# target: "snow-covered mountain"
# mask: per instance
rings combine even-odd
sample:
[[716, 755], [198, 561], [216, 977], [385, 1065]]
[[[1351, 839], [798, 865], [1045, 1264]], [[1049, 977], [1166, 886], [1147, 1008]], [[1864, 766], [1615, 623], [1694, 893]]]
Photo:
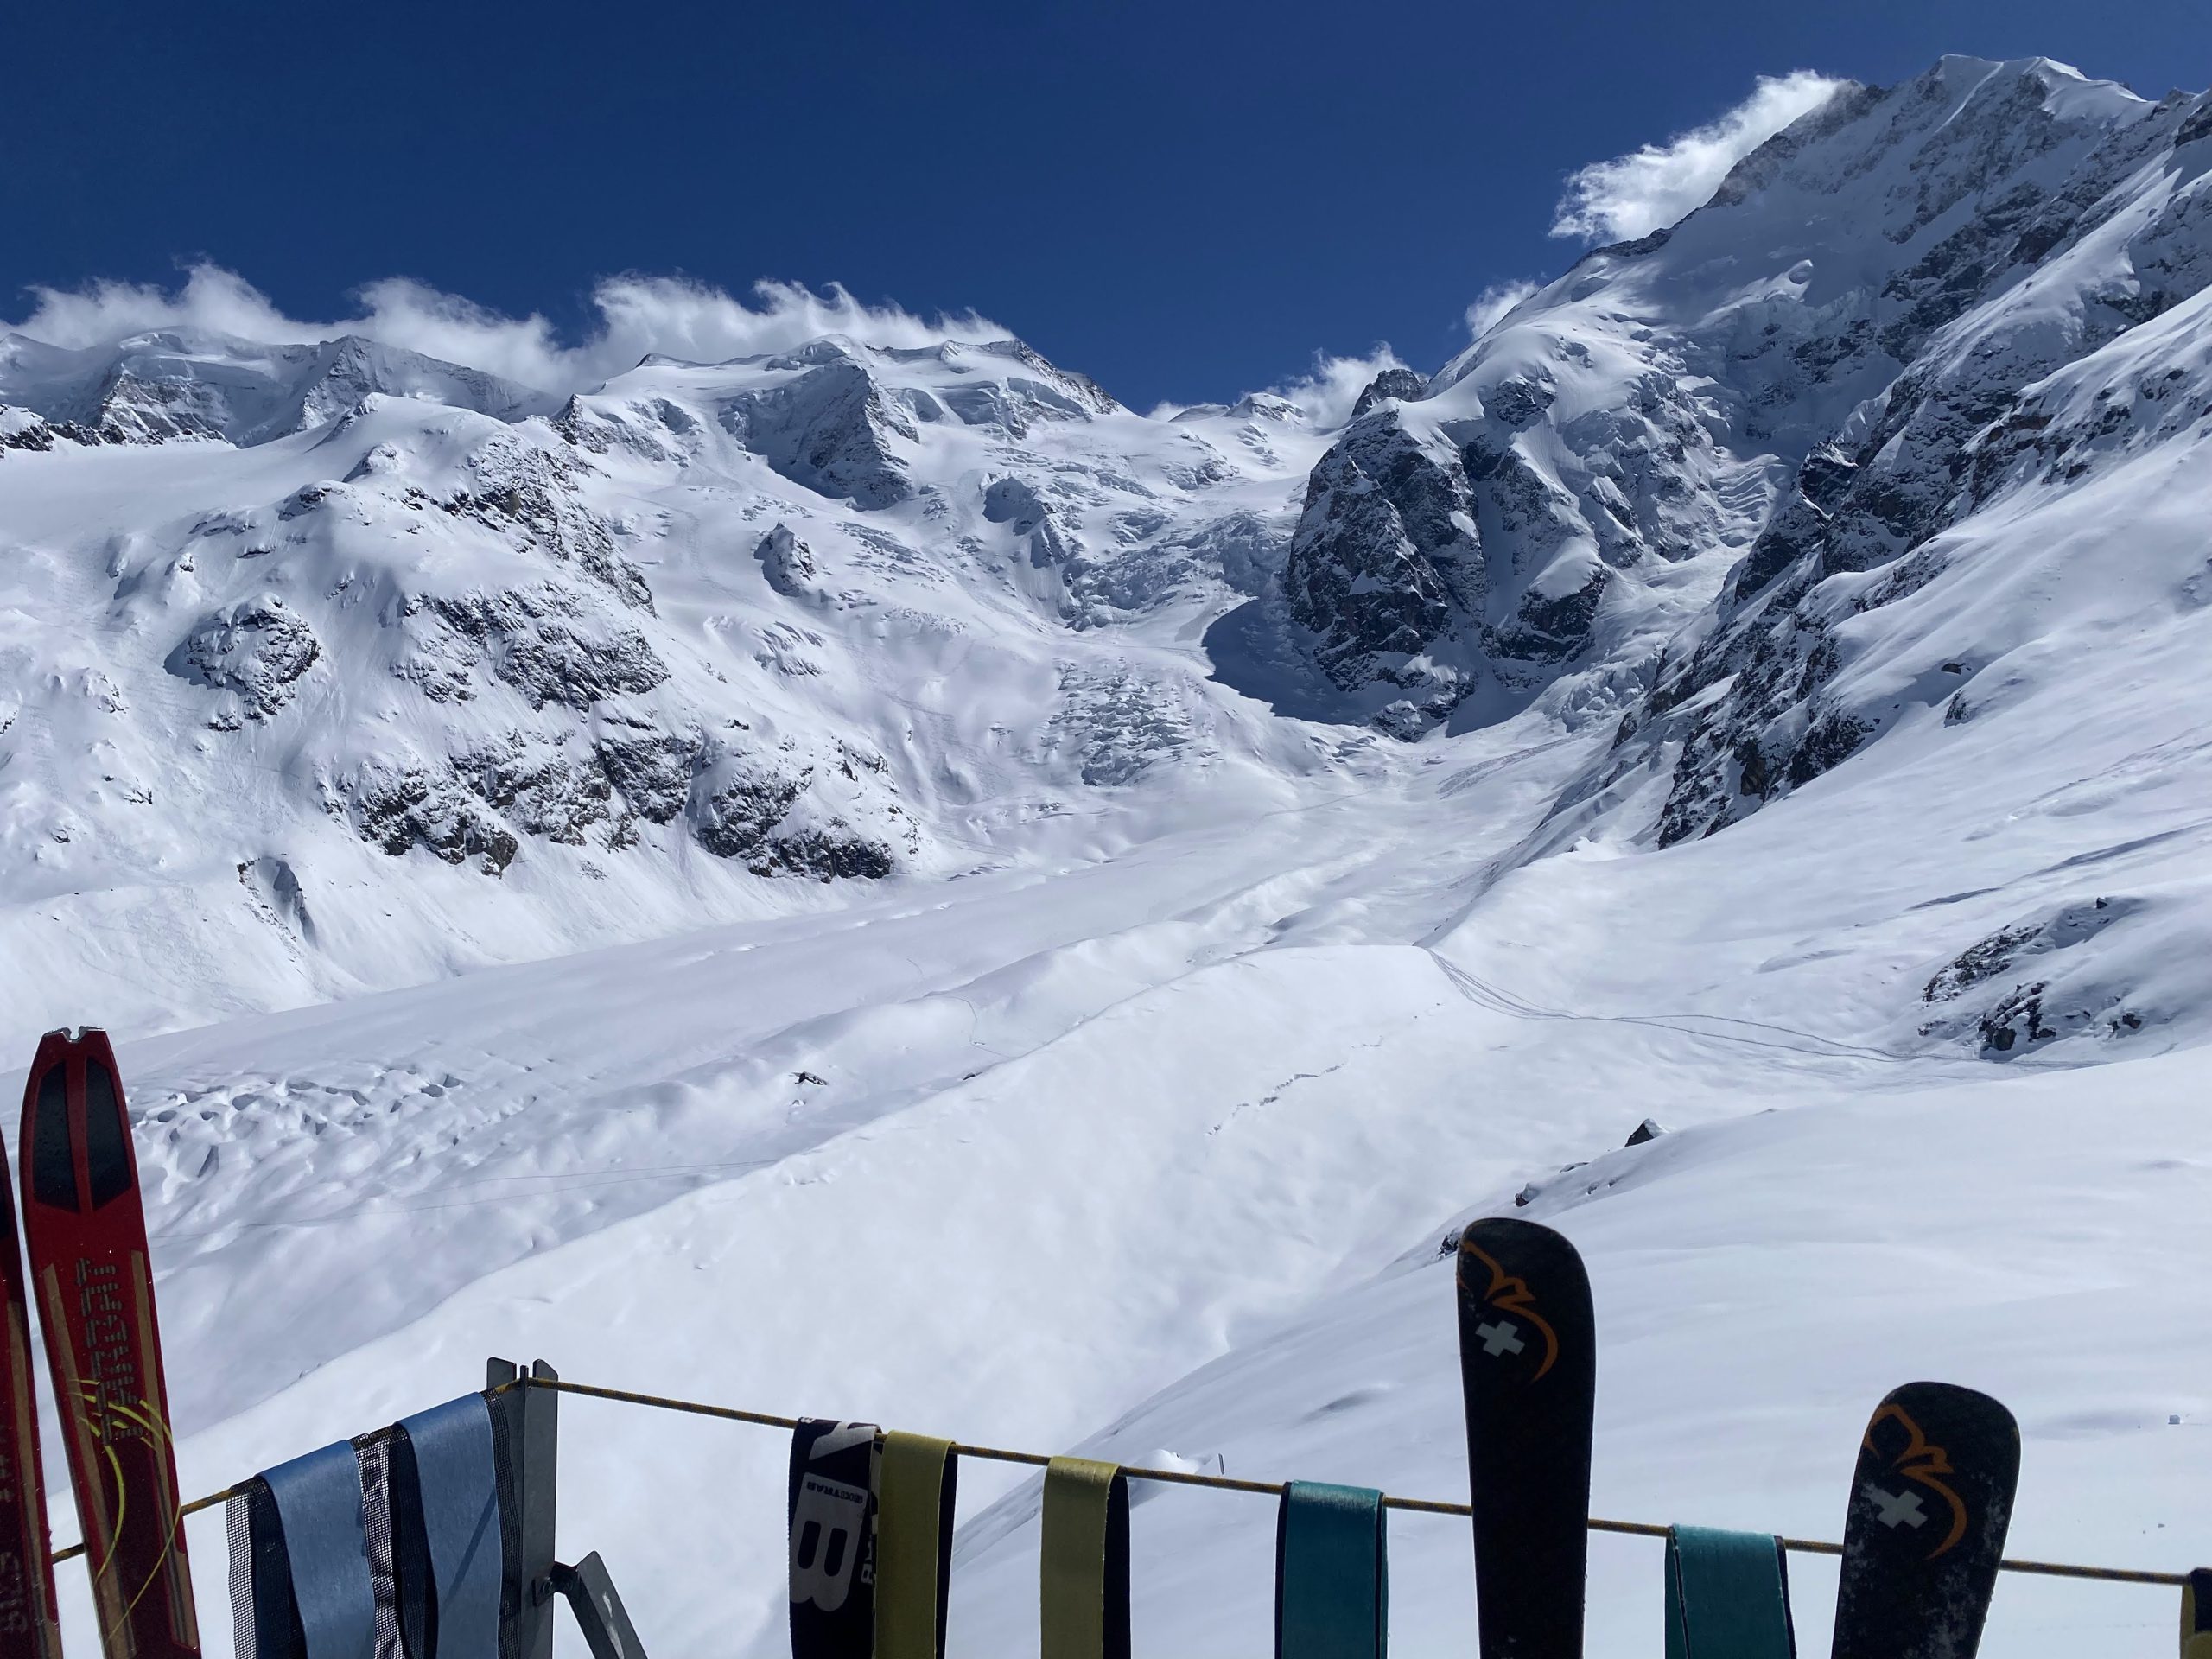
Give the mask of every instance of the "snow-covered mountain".
[[[1667, 231], [1590, 253], [1429, 378], [1389, 368], [1355, 398], [1266, 394], [1144, 416], [1009, 338], [868, 326], [715, 363], [654, 357], [588, 391], [550, 393], [363, 337], [272, 344], [169, 327], [89, 346], [0, 341], [0, 925], [15, 1037], [90, 1017], [128, 1039], [188, 1485], [198, 1491], [471, 1385], [486, 1351], [543, 1354], [584, 1380], [1155, 1464], [1463, 1491], [1440, 1237], [1459, 1217], [1517, 1208], [1567, 1229], [1589, 1256], [1603, 1332], [1596, 1502], [1615, 1514], [1833, 1535], [1866, 1409], [1910, 1375], [1942, 1374], [2012, 1402], [2028, 1440], [2017, 1552], [2177, 1569], [2212, 1557], [2202, 1491], [2203, 1167], [2189, 1150], [2212, 1012], [2212, 569], [2210, 101], [2138, 97], [2047, 61], [1948, 60], [1897, 88], [1847, 87], [1739, 162], [1710, 203]], [[782, 1446], [772, 1435], [568, 1402], [564, 1537], [606, 1550], [652, 1649], [779, 1649]], [[1136, 1521], [1139, 1644], [1150, 1652], [1266, 1653], [1270, 1506], [1145, 1488]], [[954, 1650], [1033, 1650], [1035, 1486], [982, 1465], [965, 1471]], [[2006, 1580], [1991, 1652], [2151, 1654], [2171, 1641], [2163, 1592]], [[1393, 1622], [1402, 1651], [1463, 1648], [1471, 1614], [1463, 1528], [1393, 1521]], [[1593, 1654], [1656, 1649], [1656, 1558], [1629, 1539], [1592, 1556]], [[1828, 1579], [1794, 1567], [1802, 1639], [1818, 1644]], [[222, 1602], [215, 1529], [194, 1535], [208, 1606]]]
[[32, 1022], [67, 1017], [104, 917], [158, 915], [160, 937], [133, 971], [135, 1020], [278, 1004], [811, 902], [792, 882], [953, 874], [996, 862], [1001, 836], [1156, 767], [1310, 754], [1315, 745], [1203, 694], [1199, 661], [1157, 646], [1225, 592], [1255, 589], [1279, 561], [1294, 481], [1323, 445], [1283, 399], [1148, 419], [1010, 339], [907, 348], [826, 337], [792, 352], [707, 365], [651, 359], [593, 392], [561, 400], [359, 338], [297, 348], [169, 331], [67, 353], [16, 336], [0, 346], [0, 536], [10, 594], [4, 842], [16, 878], [10, 927], [30, 926], [54, 978]]
[[[1821, 587], [1827, 578], [1888, 570], [1998, 500], [2083, 480], [2016, 465], [2018, 450], [2048, 419], [2032, 387], [2195, 296], [2212, 274], [2200, 175], [2212, 158], [2212, 105], [2177, 93], [2156, 105], [2044, 60], [2000, 64], [1954, 57], [1904, 86], [1843, 90], [1738, 163], [1711, 203], [1670, 229], [1592, 253], [1514, 310], [1422, 388], [1356, 421], [1313, 474], [1279, 596], [1238, 625], [1294, 638], [1341, 709], [1411, 736], [1439, 720], [1492, 721], [1542, 695], [1571, 718], [1699, 709], [1648, 732], [1606, 781], [1651, 766], [1673, 773], [1661, 839], [1707, 832], [1851, 754], [1884, 723], [1830, 687], [1856, 653], [1822, 646], [1842, 618], [1897, 602], [1948, 566], [1941, 553], [1916, 559], [1905, 580]], [[1719, 702], [1700, 695], [1733, 677]]]

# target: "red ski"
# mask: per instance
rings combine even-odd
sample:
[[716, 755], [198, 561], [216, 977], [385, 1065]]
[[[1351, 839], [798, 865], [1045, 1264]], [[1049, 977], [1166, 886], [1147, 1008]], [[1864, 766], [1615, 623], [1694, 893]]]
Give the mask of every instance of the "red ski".
[[45, 1505], [46, 1489], [39, 1445], [35, 1385], [29, 1349], [26, 1287], [14, 1202], [4, 1179], [0, 1179], [0, 1659], [62, 1659]]
[[18, 1160], [30, 1271], [91, 1572], [105, 1659], [197, 1659], [200, 1647], [182, 1527], [143, 1211], [130, 1123], [111, 1050], [105, 1033], [87, 1028], [75, 1040], [59, 1030], [42, 1038], [27, 1085]]

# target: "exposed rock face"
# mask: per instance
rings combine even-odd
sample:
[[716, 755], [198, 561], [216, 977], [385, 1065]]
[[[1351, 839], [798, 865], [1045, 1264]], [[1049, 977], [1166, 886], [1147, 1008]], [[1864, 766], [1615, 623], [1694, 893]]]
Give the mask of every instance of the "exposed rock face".
[[[2058, 906], [1979, 940], [1942, 967], [1929, 982], [1920, 997], [1930, 1012], [1918, 1027], [1920, 1035], [1971, 1044], [1985, 1058], [2010, 1058], [2060, 1037], [2084, 1033], [2118, 1038], [2140, 1031], [2147, 1020], [2126, 988], [2109, 982], [2107, 966], [2084, 951], [2078, 958], [2063, 956], [2113, 927], [2151, 913], [2153, 907], [2137, 897], [2101, 896]], [[2086, 972], [2069, 971], [2074, 963], [2088, 963]]]
[[342, 791], [360, 836], [396, 857], [420, 846], [452, 865], [477, 858], [486, 874], [499, 875], [511, 864], [519, 849], [518, 839], [454, 779], [423, 768], [366, 765], [346, 780]]
[[716, 412], [727, 432], [787, 479], [829, 497], [850, 499], [863, 508], [881, 508], [908, 499], [913, 489], [905, 459], [893, 440], [918, 437], [912, 417], [901, 405], [883, 397], [865, 365], [830, 342], [822, 342], [786, 358], [770, 359], [767, 368], [791, 372], [789, 379], [730, 397]]
[[626, 813], [652, 824], [670, 823], [683, 811], [707, 747], [706, 738], [696, 727], [677, 732], [664, 731], [645, 719], [615, 711], [602, 711], [593, 741], [593, 755], [612, 792]]
[[1401, 691], [1428, 715], [1447, 714], [1467, 690], [1461, 667], [1431, 652], [1480, 619], [1487, 583], [1466, 476], [1457, 454], [1446, 446], [1421, 444], [1384, 412], [1356, 422], [1313, 471], [1282, 576], [1291, 617], [1312, 636], [1313, 656], [1332, 682], [1347, 692], [1378, 681]]
[[779, 522], [759, 543], [754, 552], [770, 587], [785, 597], [805, 601], [817, 600], [821, 595], [816, 582], [817, 563], [810, 549], [791, 532], [787, 527]]
[[608, 524], [582, 502], [575, 467], [556, 454], [503, 434], [495, 434], [466, 459], [471, 484], [438, 504], [447, 512], [469, 518], [512, 537], [518, 546], [537, 550], [557, 563], [573, 563], [632, 608], [652, 612], [654, 601], [641, 570], [621, 553]]
[[1352, 410], [1351, 418], [1356, 421], [1367, 414], [1379, 403], [1384, 400], [1408, 401], [1421, 398], [1427, 391], [1427, 380], [1409, 369], [1395, 368], [1382, 372], [1363, 390]]
[[702, 770], [693, 785], [690, 810], [693, 830], [701, 845], [717, 856], [741, 861], [755, 874], [796, 874], [826, 880], [843, 877], [882, 878], [897, 866], [890, 847], [856, 830], [836, 816], [817, 817], [798, 807], [811, 774], [788, 775], [749, 756], [726, 753]]
[[[1845, 690], [1857, 619], [1885, 613], [1947, 576], [1957, 556], [1945, 533], [2020, 488], [2074, 483], [2132, 448], [2164, 441], [2198, 417], [2172, 394], [2197, 378], [2194, 354], [2153, 322], [2212, 283], [2212, 228], [2199, 192], [2144, 163], [2173, 152], [2193, 105], [2178, 99], [2139, 111], [2082, 152], [2052, 189], [1986, 187], [1995, 202], [1926, 254], [1908, 276], [1942, 276], [1942, 303], [1899, 277], [1887, 292], [1910, 303], [1885, 339], [1918, 355], [1849, 425], [1808, 454], [1767, 529], [1727, 582], [1714, 632], [1661, 680], [1630, 763], [1668, 744], [1678, 753], [1657, 835], [1663, 842], [1711, 833], [1830, 770], [1880, 734], [1906, 704]], [[2045, 160], [2067, 136], [2032, 113], [2019, 117]], [[1969, 717], [1973, 697], [1945, 686], [1954, 721]], [[2037, 292], [2067, 301], [2060, 326]], [[2002, 107], [2018, 115], [2029, 100], [2016, 86]]]
[[0, 457], [8, 451], [43, 452], [51, 450], [60, 434], [46, 420], [29, 410], [0, 404]]
[[394, 665], [400, 677], [417, 683], [435, 701], [465, 700], [471, 695], [472, 666], [482, 663], [499, 680], [518, 690], [535, 709], [554, 702], [586, 714], [604, 698], [651, 690], [668, 678], [668, 670], [643, 633], [633, 628], [608, 628], [594, 623], [584, 601], [573, 590], [550, 581], [491, 594], [479, 591], [411, 601], [402, 615], [423, 617], [412, 635], [418, 649]]
[[[1894, 89], [1847, 88], [1739, 163], [1708, 206], [1663, 232], [1592, 253], [1439, 374], [1416, 402], [1378, 382], [1353, 425], [1316, 468], [1281, 586], [1290, 642], [1344, 697], [1339, 712], [1414, 737], [1442, 718], [1495, 717], [1541, 696], [1580, 716], [1619, 715], [1617, 745], [1562, 796], [1562, 813], [1621, 797], [1656, 771], [1668, 777], [1653, 834], [1663, 842], [1713, 832], [1830, 770], [1879, 735], [1913, 700], [1853, 679], [1854, 652], [1875, 618], [1951, 577], [1958, 555], [1946, 536], [2025, 486], [2082, 478], [2114, 447], [2160, 441], [2195, 419], [2196, 366], [2163, 357], [2086, 391], [2066, 375], [2189, 301], [2212, 279], [2212, 196], [2196, 184], [2212, 162], [2207, 100], [2176, 95], [2157, 106], [2046, 62], [1951, 60]], [[1955, 680], [1929, 683], [1955, 721], [1972, 718], [1975, 696]]]
[[170, 671], [235, 695], [209, 721], [218, 729], [236, 729], [238, 718], [265, 721], [292, 699], [295, 686], [322, 654], [313, 631], [275, 594], [266, 594], [208, 618], [197, 626], [169, 659]]

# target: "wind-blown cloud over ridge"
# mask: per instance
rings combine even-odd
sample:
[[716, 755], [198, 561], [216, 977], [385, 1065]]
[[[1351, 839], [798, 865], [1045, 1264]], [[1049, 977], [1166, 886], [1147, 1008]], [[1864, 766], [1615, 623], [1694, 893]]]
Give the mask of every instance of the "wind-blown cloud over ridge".
[[1384, 371], [1408, 367], [1387, 343], [1382, 343], [1363, 356], [1339, 356], [1317, 352], [1311, 369], [1270, 389], [1300, 408], [1312, 425], [1325, 429], [1339, 426], [1348, 420], [1360, 394]]
[[1539, 284], [1530, 280], [1516, 278], [1490, 283], [1465, 310], [1464, 320], [1471, 339], [1479, 340], [1522, 302], [1539, 291]]
[[1675, 222], [1709, 200], [1734, 163], [1797, 119], [1825, 104], [1847, 82], [1811, 71], [1800, 69], [1783, 76], [1760, 78], [1749, 98], [1713, 121], [1656, 145], [1645, 145], [1626, 155], [1584, 167], [1568, 176], [1549, 233], [1597, 243], [1631, 239]]
[[74, 290], [34, 287], [35, 309], [21, 321], [0, 327], [57, 346], [80, 348], [110, 344], [135, 334], [162, 328], [199, 328], [265, 344], [310, 342], [356, 334], [554, 392], [587, 390], [632, 366], [647, 353], [709, 362], [792, 348], [824, 334], [844, 334], [876, 346], [923, 346], [944, 340], [1003, 339], [1011, 332], [972, 313], [929, 321], [895, 305], [868, 306], [836, 284], [819, 293], [798, 284], [766, 281], [755, 284], [749, 304], [719, 289], [684, 278], [630, 274], [602, 279], [592, 294], [600, 325], [588, 338], [569, 345], [543, 315], [510, 316], [410, 278], [387, 278], [359, 289], [359, 315], [324, 323], [289, 318], [245, 277], [204, 263], [191, 267], [179, 287], [101, 281]]

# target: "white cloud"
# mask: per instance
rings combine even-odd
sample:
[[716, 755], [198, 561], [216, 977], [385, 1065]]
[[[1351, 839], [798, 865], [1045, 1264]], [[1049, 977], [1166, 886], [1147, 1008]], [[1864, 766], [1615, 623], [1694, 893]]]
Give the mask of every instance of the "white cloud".
[[1382, 372], [1407, 366], [1387, 344], [1379, 344], [1365, 356], [1350, 357], [1317, 353], [1311, 371], [1268, 390], [1297, 405], [1313, 426], [1327, 429], [1346, 423], [1360, 394]]
[[185, 325], [260, 340], [282, 342], [322, 337], [282, 316], [266, 297], [234, 273], [205, 264], [191, 268], [182, 286], [172, 293], [154, 285], [98, 281], [73, 292], [34, 286], [36, 309], [21, 323], [4, 326], [51, 345], [75, 348], [101, 345], [143, 330]]
[[1522, 302], [1539, 290], [1537, 283], [1517, 278], [1490, 283], [1465, 309], [1465, 320], [1471, 339], [1479, 340]]
[[1778, 77], [1761, 77], [1750, 98], [1714, 121], [1674, 137], [1663, 145], [1648, 145], [1615, 159], [1586, 166], [1568, 177], [1550, 233], [1598, 243], [1634, 238], [1674, 223], [1707, 201], [1737, 162], [1799, 118], [1827, 102], [1846, 82], [1807, 69]]
[[35, 309], [22, 322], [0, 326], [57, 346], [85, 348], [162, 327], [206, 329], [266, 344], [315, 341], [355, 333], [556, 392], [585, 389], [628, 368], [649, 353], [702, 362], [784, 350], [826, 334], [842, 333], [879, 346], [922, 346], [945, 339], [1004, 339], [1009, 331], [972, 314], [929, 321], [893, 305], [867, 306], [835, 284], [821, 294], [799, 285], [765, 281], [754, 286], [752, 303], [690, 279], [631, 274], [601, 280], [593, 293], [600, 323], [586, 340], [565, 346], [542, 315], [514, 318], [409, 278], [385, 278], [359, 291], [359, 315], [322, 323], [288, 318], [245, 278], [213, 265], [191, 267], [180, 287], [100, 282], [76, 290], [34, 288]]

